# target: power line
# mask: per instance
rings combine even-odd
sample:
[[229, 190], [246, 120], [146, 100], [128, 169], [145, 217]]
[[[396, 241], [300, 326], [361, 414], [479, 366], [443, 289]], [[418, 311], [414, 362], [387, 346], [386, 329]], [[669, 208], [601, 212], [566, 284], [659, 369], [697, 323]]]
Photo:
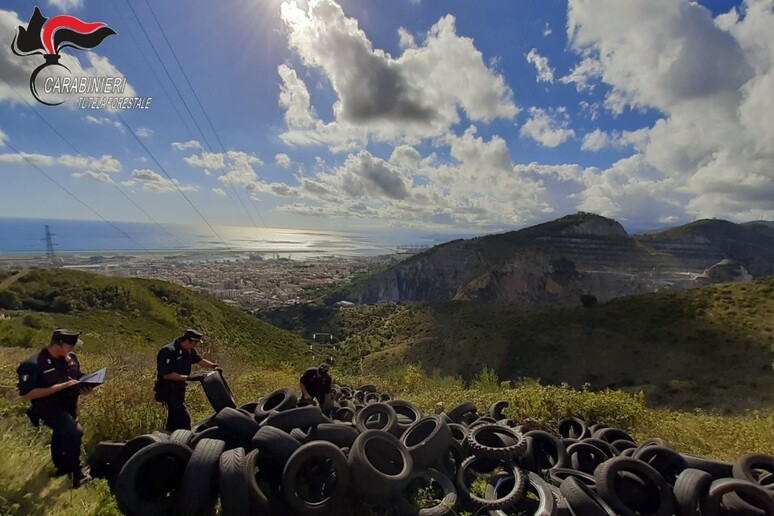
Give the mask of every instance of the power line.
[[[152, 6], [147, 0], [144, 1], [150, 11], [152, 16], [158, 27], [178, 67], [182, 73], [198, 105], [217, 140], [221, 150], [225, 156], [226, 152], [225, 147], [222, 142], [199, 98], [191, 82], [188, 77], [164, 31], [163, 27], [160, 23]], [[247, 214], [254, 227], [258, 230], [257, 226], [249, 211], [232, 183], [227, 181], [232, 188], [232, 190]], [[254, 207], [263, 226], [266, 227], [258, 210]], [[205, 143], [209, 144], [205, 138]]]
[[[81, 151], [64, 136], [41, 114], [37, 111], [4, 76], [0, 76], [3, 80], [30, 109], [63, 141], [78, 155], [85, 155]], [[176, 241], [180, 248], [186, 247], [182, 243], [162, 226], [148, 213], [114, 182], [111, 180], [110, 184], [141, 212], [152, 222], [171, 238]]]
[[169, 175], [165, 169], [139, 137], [120, 114], [121, 113], [116, 113], [117, 116], [126, 128], [159, 168], [177, 190], [185, 199], [188, 203], [199, 216], [224, 245], [227, 249], [231, 248], [203, 215], [196, 207], [194, 203], [188, 198], [179, 186], [176, 180], [175, 180]]
[[71, 197], [124, 236], [131, 241], [141, 249], [149, 253], [151, 252], [129, 235], [103, 216], [98, 212], [71, 192], [61, 184], [47, 174], [24, 154], [19, 151], [9, 142], [5, 140], [4, 144], [50, 181], [60, 188]]

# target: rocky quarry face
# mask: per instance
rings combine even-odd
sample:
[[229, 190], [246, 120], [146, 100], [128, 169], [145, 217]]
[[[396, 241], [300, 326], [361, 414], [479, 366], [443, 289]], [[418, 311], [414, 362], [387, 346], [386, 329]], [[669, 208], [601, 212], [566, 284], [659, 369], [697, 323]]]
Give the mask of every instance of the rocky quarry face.
[[[774, 274], [774, 230], [759, 225], [752, 229], [723, 221], [709, 221], [694, 228], [688, 226], [642, 237], [630, 237], [618, 222], [594, 215], [579, 214], [515, 232], [447, 243], [410, 258], [371, 278], [347, 299], [361, 303], [398, 302], [444, 302], [452, 300], [474, 300], [532, 305], [556, 305], [579, 304], [580, 295], [591, 294], [601, 301], [622, 296], [699, 286], [718, 282], [739, 281], [757, 276]], [[723, 235], [706, 234], [715, 222], [723, 225]]]

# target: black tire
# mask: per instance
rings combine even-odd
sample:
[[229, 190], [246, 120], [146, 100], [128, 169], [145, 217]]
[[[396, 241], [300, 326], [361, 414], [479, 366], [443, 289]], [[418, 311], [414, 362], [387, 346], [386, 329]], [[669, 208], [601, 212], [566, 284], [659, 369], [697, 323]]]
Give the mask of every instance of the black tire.
[[348, 422], [352, 422], [356, 413], [354, 409], [347, 406], [343, 406], [338, 408], [333, 412], [332, 417], [333, 421]]
[[307, 437], [308, 441], [326, 441], [332, 443], [340, 448], [351, 447], [359, 433], [356, 428], [342, 424], [333, 423], [329, 424], [321, 424], [311, 429]]
[[219, 485], [222, 516], [245, 516], [250, 514], [250, 505], [246, 480], [244, 472], [245, 468], [245, 452], [243, 448], [237, 448], [223, 452], [219, 459]]
[[424, 416], [408, 428], [399, 439], [409, 452], [416, 467], [421, 468], [433, 466], [451, 445], [453, 438], [448, 426], [438, 415]]
[[[522, 496], [520, 500], [514, 503], [509, 509], [509, 513], [519, 512], [520, 513], [524, 512], [532, 516], [559, 516], [558, 505], [554, 492], [551, 488], [540, 476], [532, 472], [526, 474], [527, 480], [525, 491], [535, 494], [538, 498], [537, 504], [531, 504], [526, 508], [526, 497]], [[500, 489], [510, 489], [512, 483], [516, 480], [511, 476], [505, 476], [498, 490], [497, 483], [497, 477], [493, 477], [487, 485], [486, 496], [487, 499], [496, 499]], [[499, 509], [489, 511], [490, 516], [507, 516], [506, 512]]]
[[218, 477], [220, 456], [225, 448], [225, 442], [220, 440], [203, 439], [196, 446], [186, 467], [179, 493], [178, 509], [183, 516], [214, 516], [218, 495]]
[[377, 500], [390, 499], [402, 490], [405, 486], [413, 467], [413, 460], [405, 446], [394, 435], [378, 430], [368, 430], [359, 435], [353, 444], [349, 452], [348, 461], [354, 489], [362, 495], [372, 497]]
[[[672, 516], [674, 512], [672, 490], [658, 471], [647, 464], [635, 458], [621, 457], [615, 457], [598, 466], [594, 473], [599, 496], [604, 500], [621, 516], [636, 516], [640, 514], [646, 514], [654, 516]], [[618, 475], [624, 471], [637, 476], [642, 482], [644, 492], [638, 493], [637, 500], [646, 500], [647, 507], [632, 507], [628, 500], [623, 495], [617, 491], [619, 480]]]
[[577, 478], [593, 490], [596, 490], [596, 480], [594, 475], [570, 468], [554, 468], [548, 471], [548, 476], [550, 481], [554, 486], [559, 487], [567, 478], [572, 477]]
[[[732, 473], [734, 478], [747, 481], [761, 485], [759, 476], [755, 474], [754, 470], [759, 470], [770, 474], [774, 474], [774, 456], [762, 454], [748, 454], [739, 458], [732, 466]], [[762, 485], [762, 487], [770, 493], [774, 498], [774, 484]]]
[[[394, 434], [398, 424], [397, 415], [393, 407], [385, 403], [375, 402], [367, 405], [363, 409], [356, 413], [353, 421], [357, 430], [361, 433], [369, 429], [374, 429], [383, 430]], [[373, 424], [372, 419], [374, 416], [378, 417], [377, 425]]]
[[362, 392], [365, 393], [373, 393], [377, 392], [377, 387], [373, 384], [365, 384], [358, 388], [357, 390]]
[[272, 426], [288, 432], [294, 428], [300, 428], [304, 429], [318, 424], [327, 423], [331, 423], [330, 419], [324, 416], [319, 407], [311, 406], [300, 407], [279, 412], [273, 413], [264, 420], [261, 426]]
[[634, 453], [633, 457], [647, 463], [657, 470], [670, 486], [674, 485], [679, 474], [687, 468], [686, 460], [676, 452], [669, 448], [654, 445], [640, 449]]
[[204, 392], [210, 404], [216, 413], [227, 407], [235, 409], [237, 405], [229, 387], [225, 379], [219, 371], [215, 371], [207, 374], [202, 382]]
[[507, 417], [503, 414], [503, 410], [509, 406], [509, 402], [505, 400], [500, 400], [491, 404], [488, 411], [489, 416], [498, 421], [505, 419]]
[[678, 477], [673, 490], [675, 502], [675, 512], [676, 516], [700, 516], [706, 512], [705, 505], [713, 479], [712, 475], [704, 471], [696, 469], [688, 468], [683, 471]]
[[591, 437], [580, 441], [595, 446], [601, 450], [609, 457], [614, 457], [616, 454], [615, 450], [612, 448], [611, 444], [606, 441], [599, 439]]
[[177, 494], [183, 479], [183, 475], [192, 452], [187, 446], [168, 441], [160, 441], [143, 447], [128, 460], [119, 473], [115, 486], [115, 494], [119, 509], [128, 516], [164, 516], [177, 512]]
[[734, 479], [718, 479], [712, 482], [706, 504], [706, 511], [702, 512], [702, 516], [717, 516], [722, 513], [720, 504], [724, 502], [724, 496], [734, 494], [740, 499], [743, 497], [746, 502], [756, 509], [756, 512], [748, 511], [743, 512], [746, 516], [757, 514], [774, 515], [774, 499], [769, 492], [758, 484], [744, 480]]
[[[391, 406], [392, 406], [398, 416], [398, 426], [397, 433], [400, 435], [410, 426], [420, 419], [421, 419], [422, 415], [421, 411], [414, 405], [408, 401], [400, 400], [391, 400], [386, 403]], [[402, 420], [400, 416], [404, 416], [406, 420]]]
[[681, 454], [686, 463], [687, 468], [697, 469], [708, 473], [716, 479], [733, 477], [733, 464], [728, 462], [718, 461], [701, 457], [685, 454]]
[[184, 445], [189, 446], [194, 435], [192, 431], [183, 429], [173, 431], [170, 435], [169, 440], [175, 442], [177, 442]]
[[[272, 514], [274, 503], [274, 497], [272, 492], [264, 492], [255, 474], [265, 475], [264, 471], [267, 460], [272, 460], [260, 454], [260, 450], [255, 449], [248, 453], [245, 458], [245, 464], [243, 472], [248, 492], [248, 496], [250, 505], [250, 514]], [[274, 472], [277, 477], [281, 477], [282, 465], [274, 459]]]
[[592, 436], [594, 438], [603, 440], [609, 443], [619, 440], [625, 440], [635, 442], [634, 440], [628, 433], [621, 429], [615, 428], [602, 428], [593, 433]]
[[466, 426], [456, 423], [450, 423], [446, 426], [448, 426], [451, 432], [454, 439], [466, 448], [467, 442], [468, 430]]
[[224, 429], [217, 426], [213, 426], [201, 432], [194, 434], [189, 444], [192, 449], [196, 447], [199, 442], [204, 439], [213, 439], [225, 441], [229, 449], [237, 446], [236, 439], [232, 433]]
[[[284, 498], [292, 510], [294, 514], [307, 515], [325, 514], [338, 509], [341, 505], [349, 487], [349, 466], [346, 457], [338, 447], [331, 443], [320, 441], [305, 444], [296, 450], [289, 459], [284, 468], [282, 478], [282, 490]], [[326, 478], [333, 478], [334, 482], [332, 490], [325, 492], [330, 487], [327, 480], [320, 489], [323, 500], [307, 500], [300, 495], [298, 485], [298, 477], [310, 461], [323, 459], [332, 470], [327, 472]]]
[[381, 397], [379, 393], [373, 392], [367, 392], [364, 396], [364, 403], [367, 405], [375, 403], [379, 403], [381, 401]]
[[590, 444], [585, 441], [582, 441], [571, 445], [566, 450], [570, 460], [572, 468], [587, 473], [592, 474], [598, 465], [611, 458], [606, 452], [594, 445]]
[[592, 436], [586, 423], [582, 419], [575, 417], [568, 417], [561, 420], [558, 425], [558, 432], [560, 436], [564, 438], [583, 439]]
[[239, 447], [248, 447], [251, 439], [259, 429], [258, 423], [250, 416], [236, 409], [230, 408], [224, 408], [215, 416], [214, 420], [217, 426], [227, 431], [235, 437]]
[[630, 441], [623, 439], [611, 442], [611, 447], [613, 448], [617, 455], [621, 455], [624, 450], [630, 449], [634, 450], [630, 453], [634, 453], [637, 447], [637, 445], [634, 441]]
[[268, 453], [272, 454], [284, 465], [290, 457], [302, 444], [286, 432], [275, 427], [267, 426], [259, 429], [252, 438], [251, 444], [251, 448], [259, 450], [262, 453]]
[[526, 449], [526, 442], [523, 435], [520, 434], [513, 429], [492, 423], [487, 423], [470, 428], [467, 438], [469, 448], [476, 457], [503, 460], [515, 459], [523, 455]]
[[568, 506], [574, 516], [617, 516], [613, 509], [593, 491], [577, 478], [569, 477], [560, 485], [560, 492], [565, 498]]
[[259, 402], [258, 401], [254, 401], [252, 402], [246, 403], [238, 407], [239, 410], [243, 410], [251, 414], [254, 414], [255, 410], [257, 407]]
[[289, 433], [289, 435], [298, 441], [303, 444], [307, 440], [308, 436], [308, 434], [299, 428], [293, 428]]
[[255, 409], [254, 413], [256, 420], [260, 422], [270, 415], [271, 410], [275, 410], [279, 412], [297, 407], [297, 397], [294, 391], [289, 388], [282, 388], [274, 391], [259, 400], [258, 405]]
[[154, 434], [144, 434], [127, 441], [126, 443], [121, 449], [116, 460], [112, 465], [112, 470], [111, 474], [115, 477], [119, 475], [120, 471], [127, 462], [132, 457], [138, 452], [145, 447], [155, 443], [162, 442], [166, 439]]
[[106, 441], [102, 441], [97, 444], [90, 458], [94, 462], [101, 462], [109, 464], [113, 464], [120, 460], [121, 455], [126, 442]]
[[523, 436], [532, 438], [527, 443], [526, 453], [530, 455], [538, 471], [536, 472], [545, 476], [545, 472], [555, 468], [566, 468], [570, 467], [570, 460], [565, 447], [562, 441], [554, 435], [544, 431], [534, 430], [527, 433]]
[[[457, 493], [453, 482], [448, 476], [441, 472], [431, 468], [415, 470], [408, 479], [406, 488], [396, 497], [396, 508], [400, 514], [407, 516], [443, 516], [451, 512], [457, 503]], [[406, 492], [414, 486], [417, 482], [421, 482], [425, 485], [431, 485], [433, 480], [437, 482], [443, 491], [443, 496], [437, 505], [430, 507], [420, 509], [406, 498]]]
[[473, 469], [472, 464], [483, 459], [473, 456], [466, 458], [460, 467], [455, 480], [458, 492], [464, 501], [471, 507], [478, 509], [494, 510], [506, 508], [511, 506], [518, 502], [523, 495], [526, 487], [526, 474], [522, 472], [520, 468], [513, 463], [500, 463], [514, 479], [514, 484], [506, 494], [499, 498], [492, 499], [482, 498], [473, 493], [468, 486], [467, 473]]
[[471, 413], [475, 414], [477, 411], [477, 406], [472, 402], [468, 401], [460, 404], [451, 409], [447, 414], [451, 418], [453, 422], [458, 423], [462, 422], [465, 415]]

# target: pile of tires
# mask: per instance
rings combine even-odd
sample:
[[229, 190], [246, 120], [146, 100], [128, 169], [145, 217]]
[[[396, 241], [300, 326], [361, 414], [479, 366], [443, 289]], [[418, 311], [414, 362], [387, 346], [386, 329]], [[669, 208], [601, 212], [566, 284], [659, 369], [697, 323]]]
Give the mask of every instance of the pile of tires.
[[397, 400], [368, 384], [356, 389], [335, 385], [335, 405], [324, 411], [314, 405], [301, 405], [292, 389], [279, 389], [258, 400], [237, 407], [224, 396], [215, 396], [215, 415], [190, 430], [142, 435], [124, 443], [104, 442], [97, 447], [96, 462], [107, 474], [121, 510], [127, 515], [214, 515], [219, 501], [223, 516], [259, 514], [356, 514], [365, 503], [374, 514], [439, 515], [466, 512], [495, 515], [654, 516], [774, 515], [774, 456], [746, 455], [733, 464], [680, 454], [659, 438], [638, 443], [623, 430], [592, 425], [573, 417], [560, 422], [554, 433], [524, 428], [502, 414], [509, 404], [500, 400], [482, 414], [472, 402], [463, 403], [446, 413], [424, 415], [409, 401]]

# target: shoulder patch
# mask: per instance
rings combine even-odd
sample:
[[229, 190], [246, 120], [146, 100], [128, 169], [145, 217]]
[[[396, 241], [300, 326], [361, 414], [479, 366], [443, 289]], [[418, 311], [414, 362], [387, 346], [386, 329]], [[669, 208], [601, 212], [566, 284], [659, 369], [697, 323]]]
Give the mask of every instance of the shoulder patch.
[[30, 377], [31, 376], [27, 374], [23, 374], [22, 376], [21, 374], [21, 381], [24, 382], [28, 381]]
[[167, 358], [166, 361], [166, 362], [168, 365], [171, 361], [171, 359]]

